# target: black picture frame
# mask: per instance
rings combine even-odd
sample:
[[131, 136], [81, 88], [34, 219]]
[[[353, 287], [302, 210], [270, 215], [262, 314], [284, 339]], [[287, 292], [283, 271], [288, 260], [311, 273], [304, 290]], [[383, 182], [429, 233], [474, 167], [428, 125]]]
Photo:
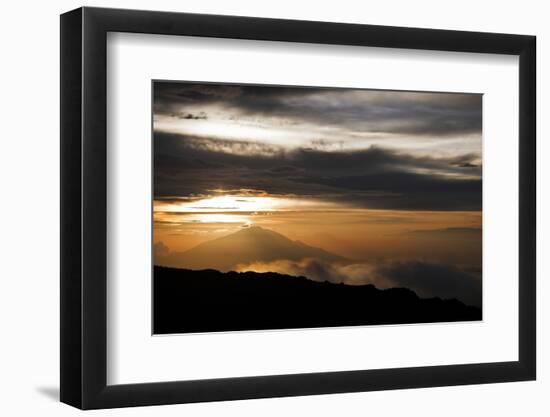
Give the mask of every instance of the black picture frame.
[[[61, 401], [82, 409], [89, 409], [335, 393], [533, 380], [536, 376], [536, 126], [536, 38], [531, 36], [288, 20], [95, 8], [83, 7], [61, 15], [61, 375]], [[517, 55], [519, 61], [519, 361], [505, 362], [265, 376], [118, 385], [107, 385], [107, 323], [106, 246], [107, 242], [106, 41], [108, 32], [122, 32], [330, 44]]]

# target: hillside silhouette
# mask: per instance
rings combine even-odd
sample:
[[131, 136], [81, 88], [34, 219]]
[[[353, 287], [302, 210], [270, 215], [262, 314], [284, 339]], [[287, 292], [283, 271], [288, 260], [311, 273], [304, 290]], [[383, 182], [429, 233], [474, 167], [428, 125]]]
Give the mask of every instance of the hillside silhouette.
[[299, 241], [294, 241], [274, 231], [256, 226], [245, 228], [229, 235], [205, 242], [185, 252], [172, 253], [164, 259], [157, 260], [157, 263], [196, 270], [212, 268], [221, 271], [230, 271], [240, 264], [249, 264], [255, 262], [267, 262], [284, 259], [291, 261], [297, 261], [308, 258], [331, 262], [338, 261], [345, 261], [345, 258], [319, 248], [313, 247]]
[[371, 285], [358, 286], [312, 281], [302, 277], [296, 277], [269, 272], [265, 273], [247, 272], [221, 272], [214, 270], [198, 270], [180, 269], [154, 266], [154, 334], [198, 332], [302, 328], [363, 325], [466, 321], [481, 320], [481, 309], [466, 305], [456, 299], [444, 300], [437, 298], [421, 299], [410, 289], [398, 288], [381, 290]]

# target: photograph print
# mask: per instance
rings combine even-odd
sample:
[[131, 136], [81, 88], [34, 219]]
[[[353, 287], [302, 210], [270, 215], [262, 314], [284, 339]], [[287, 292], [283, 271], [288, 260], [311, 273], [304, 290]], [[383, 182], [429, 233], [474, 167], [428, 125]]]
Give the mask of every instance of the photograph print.
[[153, 334], [166, 334], [470, 321], [482, 320], [482, 94], [212, 83], [156, 80], [152, 82], [153, 154]]

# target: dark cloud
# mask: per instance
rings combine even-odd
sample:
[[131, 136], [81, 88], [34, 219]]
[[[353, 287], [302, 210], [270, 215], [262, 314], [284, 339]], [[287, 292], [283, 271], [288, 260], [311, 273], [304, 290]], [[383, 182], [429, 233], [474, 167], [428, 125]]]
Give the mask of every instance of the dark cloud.
[[416, 261], [412, 262], [396, 262], [379, 266], [376, 268], [375, 273], [391, 281], [394, 285], [413, 289], [420, 297], [432, 297], [437, 296], [441, 298], [457, 298], [469, 305], [481, 306], [482, 294], [482, 289], [481, 280], [452, 265], [437, 264]]
[[173, 113], [172, 116], [176, 117], [183, 120], [204, 120], [208, 119], [206, 113], [202, 112], [198, 113], [200, 114], [184, 113]]
[[450, 159], [449, 163], [453, 166], [461, 168], [480, 168], [480, 164], [478, 163], [474, 163], [472, 162], [479, 158], [475, 155], [471, 154], [464, 154], [466, 155], [461, 155], [454, 157]]
[[342, 194], [342, 199], [355, 200], [370, 208], [385, 208], [419, 210], [479, 210], [481, 206], [481, 181], [477, 179], [460, 180], [434, 175], [419, 174], [407, 172], [386, 172], [352, 176], [312, 177], [297, 179], [301, 181], [324, 185], [340, 190], [350, 192]]
[[[315, 197], [342, 202], [360, 207], [423, 210], [481, 210], [481, 187], [480, 168], [471, 172], [473, 177], [463, 177], [463, 168], [454, 165], [455, 159], [419, 157], [375, 147], [357, 151], [330, 152], [308, 149], [299, 149], [287, 151], [271, 146], [234, 141], [187, 137], [156, 132], [154, 139], [154, 171], [155, 197], [167, 197], [211, 194], [212, 190], [249, 189], [253, 187], [266, 193]], [[472, 154], [461, 155], [460, 160], [475, 160], [479, 156]]]
[[461, 168], [478, 168], [479, 166], [480, 165], [476, 165], [469, 162], [464, 162], [466, 163], [462, 163], [455, 165]]
[[362, 132], [433, 136], [442, 137], [453, 135], [480, 133], [482, 124], [481, 111], [482, 95], [476, 94], [424, 93], [330, 88], [262, 86], [246, 85], [206, 84], [171, 82], [155, 82], [154, 93], [154, 110], [156, 115], [169, 114], [182, 111], [192, 112], [195, 108], [202, 106], [214, 106], [220, 109], [230, 110], [244, 117], [276, 118], [288, 123], [303, 122], [324, 124]]

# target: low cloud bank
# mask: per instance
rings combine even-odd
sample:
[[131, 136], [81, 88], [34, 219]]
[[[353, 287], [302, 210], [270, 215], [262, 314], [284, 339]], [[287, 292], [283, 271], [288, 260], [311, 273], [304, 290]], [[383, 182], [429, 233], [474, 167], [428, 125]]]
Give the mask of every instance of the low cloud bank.
[[282, 260], [264, 263], [260, 262], [237, 266], [236, 271], [275, 272], [295, 276], [303, 276], [316, 281], [326, 281], [353, 285], [372, 284], [379, 288], [405, 287], [415, 291], [421, 298], [438, 297], [445, 299], [456, 298], [468, 305], [481, 307], [482, 297], [482, 284], [479, 278], [453, 265], [449, 265], [416, 261], [403, 261], [397, 262], [344, 264], [325, 262], [314, 259], [306, 259], [299, 261]]

